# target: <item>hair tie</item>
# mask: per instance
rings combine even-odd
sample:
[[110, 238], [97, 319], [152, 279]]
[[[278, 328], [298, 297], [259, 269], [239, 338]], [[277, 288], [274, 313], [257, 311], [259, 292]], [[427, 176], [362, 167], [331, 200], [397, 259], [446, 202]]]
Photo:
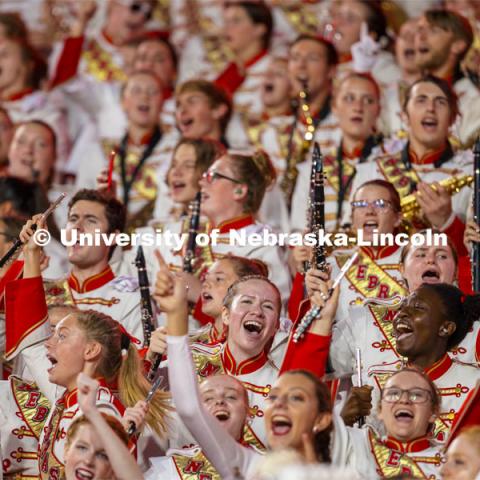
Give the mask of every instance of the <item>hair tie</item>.
[[131, 336], [126, 330], [123, 325], [117, 322], [118, 327], [120, 332], [121, 338], [120, 337], [122, 354], [127, 353], [128, 349], [130, 345], [134, 340]]

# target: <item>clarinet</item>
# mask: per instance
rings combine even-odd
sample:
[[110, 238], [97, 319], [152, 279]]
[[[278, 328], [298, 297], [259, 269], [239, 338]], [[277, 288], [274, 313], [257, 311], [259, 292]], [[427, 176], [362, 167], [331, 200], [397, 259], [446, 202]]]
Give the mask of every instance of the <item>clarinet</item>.
[[191, 213], [189, 225], [187, 247], [183, 261], [183, 272], [193, 273], [193, 263], [195, 251], [196, 239], [199, 227], [200, 217], [201, 191], [199, 191], [196, 195], [194, 200], [191, 202], [190, 207]]
[[[475, 143], [473, 152], [474, 154], [474, 184], [473, 205], [474, 221], [478, 227], [480, 224], [480, 136]], [[480, 242], [473, 242], [472, 251], [472, 284], [474, 292], [480, 292]]]
[[[138, 246], [137, 253], [135, 260], [135, 265], [137, 269], [140, 289], [141, 301], [141, 318], [144, 336], [144, 347], [149, 347], [152, 333], [155, 329], [153, 312], [149, 287], [149, 281], [147, 272], [145, 259], [142, 246]], [[158, 353], [155, 357], [147, 377], [149, 381], [152, 381], [159, 366], [162, 360], [162, 355]]]
[[324, 272], [328, 271], [327, 270], [326, 254], [324, 245], [320, 245], [319, 238], [319, 230], [324, 231], [325, 225], [325, 211], [324, 207], [325, 201], [324, 184], [323, 159], [319, 145], [316, 141], [313, 149], [312, 162], [311, 177], [309, 207], [310, 232], [314, 232], [316, 236], [316, 242], [313, 250], [312, 261], [313, 262], [304, 262], [304, 271], [308, 270], [312, 263], [314, 267]]

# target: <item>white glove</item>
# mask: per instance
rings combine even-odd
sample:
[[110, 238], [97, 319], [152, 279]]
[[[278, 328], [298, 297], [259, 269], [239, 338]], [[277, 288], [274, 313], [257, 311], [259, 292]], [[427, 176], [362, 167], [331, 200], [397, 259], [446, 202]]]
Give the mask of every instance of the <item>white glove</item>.
[[368, 33], [368, 25], [363, 21], [361, 28], [360, 41], [351, 46], [351, 50], [353, 61], [353, 69], [357, 72], [370, 72], [377, 60], [379, 52], [381, 48], [380, 44], [375, 41]]

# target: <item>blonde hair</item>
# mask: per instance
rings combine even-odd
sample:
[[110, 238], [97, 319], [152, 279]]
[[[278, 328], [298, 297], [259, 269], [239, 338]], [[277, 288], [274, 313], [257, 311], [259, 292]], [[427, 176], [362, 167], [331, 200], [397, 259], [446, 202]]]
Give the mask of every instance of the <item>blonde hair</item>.
[[458, 436], [463, 436], [467, 437], [470, 441], [472, 443], [474, 443], [477, 450], [480, 450], [480, 425], [472, 425], [474, 426], [469, 426], [462, 428]]
[[[109, 383], [118, 379], [120, 398], [123, 404], [128, 407], [134, 406], [140, 400], [144, 400], [148, 393], [151, 386], [144, 376], [142, 364], [136, 348], [131, 342], [130, 338], [122, 328], [119, 323], [103, 313], [92, 310], [85, 310], [76, 315], [77, 324], [85, 333], [87, 340], [99, 343], [102, 348], [101, 358], [97, 368], [96, 374], [105, 378]], [[166, 433], [166, 423], [165, 418], [172, 409], [169, 403], [170, 395], [163, 391], [157, 391], [149, 405], [146, 421], [155, 432], [161, 436]], [[122, 353], [125, 349], [127, 355], [123, 358]]]

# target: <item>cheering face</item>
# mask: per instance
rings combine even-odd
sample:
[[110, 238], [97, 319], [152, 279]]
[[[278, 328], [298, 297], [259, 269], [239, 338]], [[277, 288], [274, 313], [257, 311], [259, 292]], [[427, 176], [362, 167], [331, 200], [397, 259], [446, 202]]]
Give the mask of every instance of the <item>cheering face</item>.
[[428, 289], [420, 287], [405, 300], [393, 322], [393, 331], [396, 338], [396, 349], [399, 354], [410, 359], [414, 359], [438, 350], [438, 343], [442, 336], [444, 341], [455, 330], [451, 328], [454, 324], [446, 320], [443, 311], [441, 300], [434, 292]]
[[57, 324], [54, 334], [45, 342], [47, 353], [47, 357], [52, 365], [47, 371], [50, 382], [64, 387], [71, 391], [75, 388], [77, 375], [83, 371], [85, 362], [84, 357], [84, 353], [87, 349], [88, 343], [85, 333], [78, 325], [74, 315], [68, 315]]
[[350, 54], [352, 45], [360, 40], [361, 24], [365, 22], [368, 14], [367, 8], [360, 2], [353, 0], [343, 0], [337, 7], [333, 9], [332, 16], [332, 22], [336, 33], [333, 37], [333, 42], [339, 54]]
[[233, 299], [230, 310], [224, 307], [222, 316], [224, 322], [228, 327], [227, 341], [230, 347], [234, 346], [234, 350], [241, 351], [250, 358], [256, 356], [265, 349], [266, 345], [276, 333], [279, 324], [280, 308], [280, 299], [276, 290], [268, 282], [258, 279], [253, 279], [240, 283], [237, 287], [237, 292]]
[[158, 122], [163, 103], [162, 90], [162, 86], [160, 82], [153, 74], [137, 72], [130, 77], [123, 92], [122, 105], [130, 122], [141, 128], [153, 128]]
[[420, 70], [426, 70], [433, 71], [444, 66], [452, 54], [452, 46], [456, 43], [454, 40], [454, 34], [444, 29], [439, 26], [431, 25], [425, 17], [420, 17], [417, 23], [414, 40], [415, 50], [415, 58], [417, 66]]
[[115, 32], [121, 43], [126, 43], [132, 40], [142, 32], [152, 7], [151, 3], [147, 0], [136, 0], [131, 2], [121, 1], [115, 1], [109, 2], [107, 14], [107, 27], [108, 31]]
[[451, 110], [446, 96], [438, 86], [430, 82], [420, 82], [413, 87], [403, 117], [408, 126], [410, 138], [420, 144], [430, 149], [437, 149], [444, 145], [447, 140], [449, 131], [449, 126], [453, 120]]
[[469, 436], [461, 434], [453, 440], [446, 454], [446, 461], [440, 470], [442, 480], [475, 480], [480, 471], [480, 458], [478, 454], [478, 444], [472, 440]]
[[232, 164], [228, 157], [224, 155], [213, 163], [204, 176], [200, 181], [202, 196], [202, 201], [201, 206], [202, 214], [212, 218], [216, 217], [225, 210], [226, 205], [232, 205], [238, 198], [239, 194], [235, 193], [239, 188]]
[[174, 202], [181, 203], [187, 203], [193, 200], [199, 189], [199, 176], [196, 170], [196, 154], [193, 145], [183, 144], [176, 149], [167, 177], [167, 182], [170, 189], [170, 195]]
[[268, 444], [272, 450], [278, 450], [289, 448], [302, 451], [303, 447], [303, 435], [307, 434], [313, 438], [313, 430], [321, 431], [329, 426], [331, 419], [331, 414], [323, 412], [318, 412], [319, 407], [314, 385], [310, 379], [303, 375], [285, 373], [279, 377], [273, 386], [266, 400], [265, 417]]
[[394, 211], [393, 204], [390, 193], [387, 189], [381, 186], [373, 185], [368, 185], [357, 190], [354, 197], [354, 202], [363, 202], [363, 205], [356, 206], [352, 206], [352, 226], [354, 230], [363, 229], [363, 235], [364, 239], [371, 240], [374, 233], [393, 233], [395, 229], [400, 223], [400, 214]]
[[134, 69], [152, 71], [161, 81], [164, 86], [173, 86], [176, 76], [176, 70], [173, 58], [168, 47], [163, 43], [153, 40], [146, 40], [139, 45], [136, 51], [134, 63]]
[[201, 293], [202, 305], [202, 312], [205, 314], [215, 318], [222, 314], [223, 300], [230, 285], [239, 279], [231, 263], [228, 259], [223, 259], [215, 262], [210, 268], [206, 274], [202, 283]]
[[209, 98], [203, 93], [199, 91], [187, 91], [177, 96], [176, 103], [176, 117], [177, 125], [182, 135], [187, 138], [194, 139], [200, 139], [206, 137], [214, 137], [216, 131], [219, 127], [219, 121], [225, 113], [227, 108], [225, 104], [217, 107], [212, 107]]
[[402, 274], [408, 284], [410, 292], [415, 291], [423, 283], [442, 283], [453, 284], [456, 277], [457, 266], [450, 246], [445, 247], [433, 246], [428, 247], [424, 246], [414, 246], [410, 246], [402, 267]]
[[305, 39], [294, 44], [290, 50], [288, 65], [289, 76], [293, 88], [293, 92], [299, 93], [303, 88], [302, 79], [307, 82], [309, 94], [314, 97], [320, 93], [330, 88], [330, 79], [334, 72], [334, 68], [332, 68], [328, 65], [327, 50], [323, 44], [313, 40]]
[[374, 133], [377, 118], [380, 112], [380, 103], [375, 86], [369, 80], [353, 77], [342, 82], [336, 94], [333, 109], [334, 114], [339, 120], [340, 127], [344, 135], [359, 141], [365, 141], [368, 137]]
[[395, 53], [398, 64], [403, 71], [409, 74], [415, 73], [419, 70], [416, 61], [415, 36], [417, 29], [417, 19], [410, 19], [401, 26], [400, 30], [395, 43]]
[[10, 175], [18, 177], [28, 181], [38, 180], [43, 186], [47, 181], [51, 174], [56, 158], [55, 146], [51, 131], [43, 125], [32, 123], [27, 123], [17, 128], [10, 146], [9, 155], [10, 162], [8, 171]]
[[83, 424], [78, 429], [69, 446], [65, 451], [65, 472], [66, 480], [77, 480], [81, 479], [96, 480], [100, 480], [110, 478], [115, 478], [109, 459], [99, 438], [92, 426], [88, 424]]
[[0, 39], [0, 93], [5, 90], [9, 93], [15, 93], [27, 87], [26, 82], [30, 67], [22, 58], [21, 47], [17, 42], [9, 39]]
[[215, 375], [207, 378], [200, 386], [200, 390], [201, 400], [206, 409], [217, 419], [233, 438], [240, 440], [242, 436], [248, 413], [248, 401], [245, 389], [241, 382], [234, 377], [227, 375]]
[[85, 233], [94, 235], [97, 230], [100, 234], [109, 232], [109, 226], [105, 211], [105, 206], [97, 202], [86, 200], [79, 200], [71, 208], [68, 215], [68, 219], [66, 227], [66, 238], [68, 242], [72, 241], [74, 231], [76, 231], [77, 242], [73, 245], [67, 247], [67, 254], [69, 262], [79, 268], [86, 268], [91, 267], [107, 259], [111, 247], [106, 246], [102, 241], [99, 245], [80, 245], [80, 234]]
[[226, 7], [224, 14], [224, 38], [229, 49], [237, 55], [247, 48], [254, 42], [258, 42], [262, 40], [262, 37], [266, 30], [264, 24], [255, 24], [248, 15], [245, 9], [240, 6], [233, 6], [235, 5]]
[[291, 89], [286, 60], [278, 59], [274, 59], [271, 63], [265, 75], [262, 85], [261, 96], [263, 104], [267, 107], [273, 108], [284, 103], [285, 99], [289, 99], [290, 95]]
[[382, 392], [382, 399], [378, 416], [383, 421], [388, 436], [392, 437], [402, 442], [407, 442], [426, 435], [428, 432], [429, 424], [434, 422], [434, 414], [432, 404], [432, 392], [429, 384], [422, 376], [413, 372], [406, 371], [397, 374], [387, 381]]

